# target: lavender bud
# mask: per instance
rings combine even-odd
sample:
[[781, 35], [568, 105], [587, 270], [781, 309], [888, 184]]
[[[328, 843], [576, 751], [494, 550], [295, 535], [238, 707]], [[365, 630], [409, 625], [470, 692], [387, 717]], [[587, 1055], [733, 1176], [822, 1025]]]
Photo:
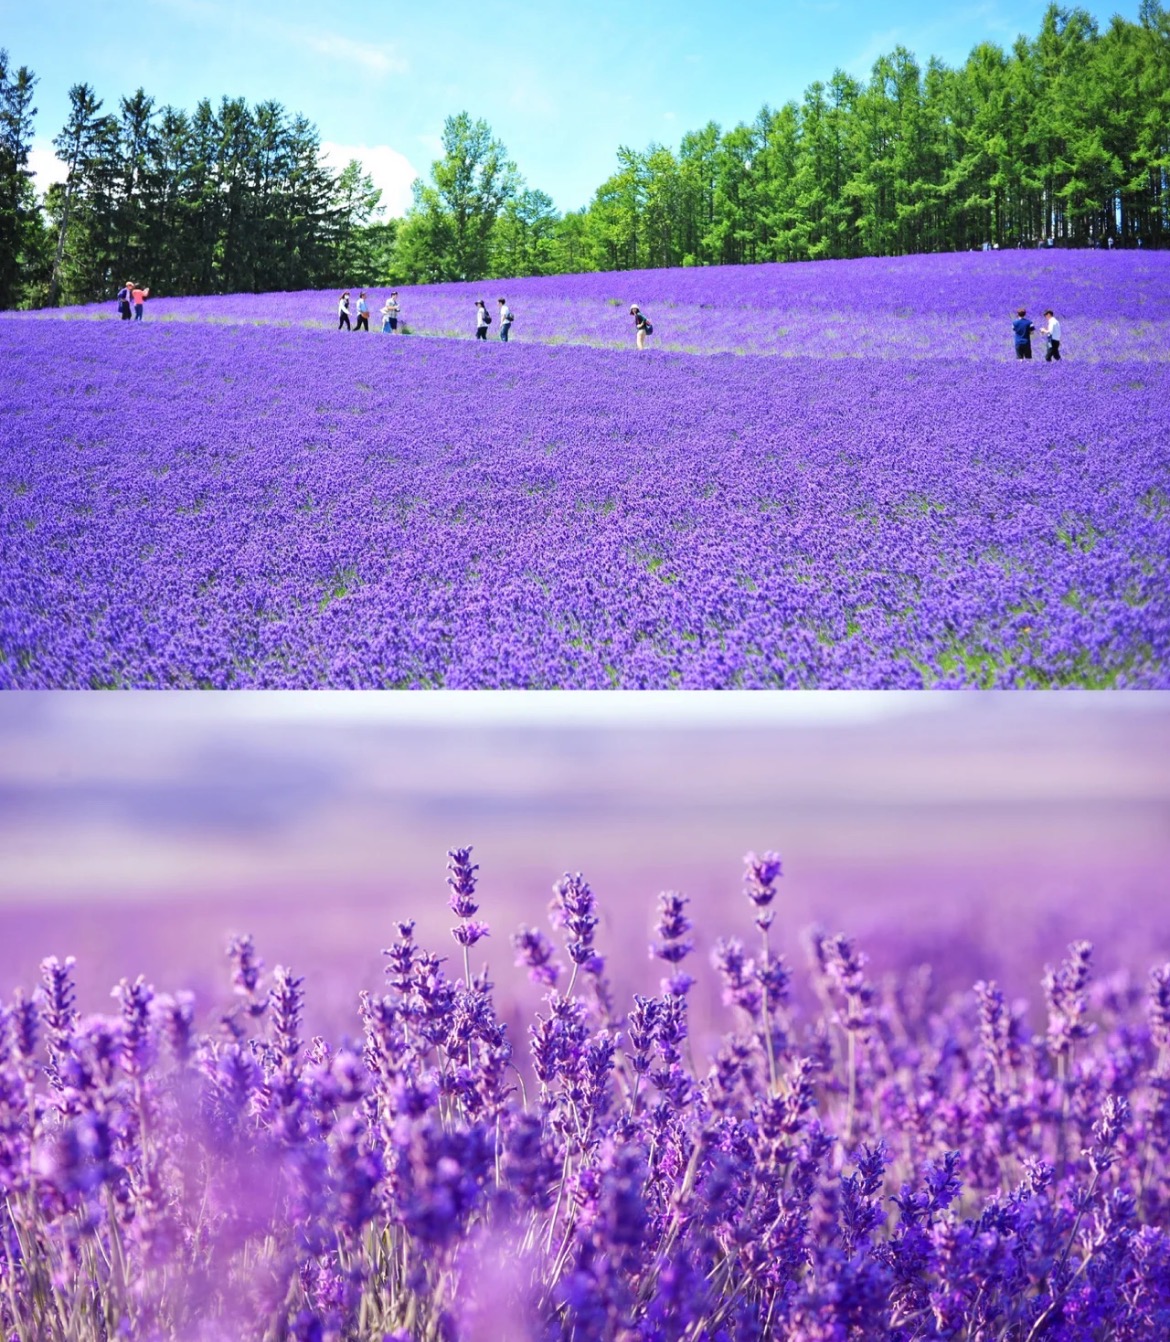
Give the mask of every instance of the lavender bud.
[[446, 881], [452, 892], [449, 902], [450, 908], [461, 919], [471, 918], [478, 910], [478, 905], [475, 901], [475, 872], [480, 868], [469, 861], [472, 848], [462, 848], [448, 851], [448, 870], [450, 874]]
[[746, 895], [759, 910], [771, 904], [775, 896], [774, 882], [782, 875], [782, 864], [778, 854], [768, 851], [761, 857], [752, 852], [745, 855], [744, 861], [745, 865], [744, 884]]
[[1170, 963], [1150, 970], [1149, 1013], [1152, 1041], [1155, 1047], [1160, 1050], [1170, 1049]]
[[550, 988], [555, 987], [561, 972], [561, 967], [553, 958], [555, 949], [541, 931], [525, 926], [512, 936], [512, 943], [517, 953], [515, 962], [517, 967], [526, 968], [532, 981]]

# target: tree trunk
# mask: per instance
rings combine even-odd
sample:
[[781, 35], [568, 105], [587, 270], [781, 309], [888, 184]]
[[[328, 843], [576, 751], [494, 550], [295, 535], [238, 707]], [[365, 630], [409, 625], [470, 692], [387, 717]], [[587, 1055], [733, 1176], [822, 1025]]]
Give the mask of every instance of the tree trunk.
[[70, 216], [72, 196], [72, 187], [71, 183], [66, 186], [63, 205], [62, 218], [53, 266], [48, 302], [48, 306], [53, 307], [57, 305], [60, 286], [60, 275], [63, 259]]

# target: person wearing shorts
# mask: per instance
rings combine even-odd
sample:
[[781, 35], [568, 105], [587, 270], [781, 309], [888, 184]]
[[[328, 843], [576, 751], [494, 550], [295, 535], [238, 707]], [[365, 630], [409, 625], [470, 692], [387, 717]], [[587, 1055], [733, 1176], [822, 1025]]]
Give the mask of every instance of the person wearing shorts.
[[1020, 308], [1013, 323], [1013, 333], [1015, 352], [1017, 360], [1031, 360], [1032, 356], [1031, 341], [1031, 335], [1035, 328], [1033, 323], [1027, 318], [1026, 309]]
[[647, 337], [652, 331], [652, 326], [637, 304], [631, 305], [630, 314], [634, 316], [637, 349], [642, 350], [646, 348], [645, 342]]

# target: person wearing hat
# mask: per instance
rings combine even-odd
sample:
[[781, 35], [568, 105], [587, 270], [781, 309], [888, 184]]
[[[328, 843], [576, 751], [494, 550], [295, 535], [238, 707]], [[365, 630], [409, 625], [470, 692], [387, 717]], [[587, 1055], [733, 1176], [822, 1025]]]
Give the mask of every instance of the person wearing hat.
[[635, 317], [636, 345], [639, 350], [644, 350], [646, 337], [652, 333], [653, 327], [637, 304], [630, 306], [630, 314]]

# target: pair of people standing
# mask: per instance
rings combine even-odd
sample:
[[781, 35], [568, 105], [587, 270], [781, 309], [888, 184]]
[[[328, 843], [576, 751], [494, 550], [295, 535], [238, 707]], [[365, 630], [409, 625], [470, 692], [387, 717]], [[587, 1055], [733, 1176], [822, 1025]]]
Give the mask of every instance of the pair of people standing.
[[135, 284], [131, 281], [127, 281], [118, 292], [117, 299], [120, 316], [122, 320], [130, 320], [133, 312], [133, 319], [137, 321], [143, 320], [144, 305], [149, 296], [150, 291], [148, 287], [142, 287]]
[[380, 312], [382, 319], [382, 333], [396, 333], [401, 310], [397, 291], [392, 291]]
[[[492, 319], [483, 300], [476, 300], [476, 339], [486, 340], [488, 328], [491, 323]], [[498, 298], [498, 304], [500, 323], [500, 341], [508, 342], [510, 329], [514, 319], [514, 315], [508, 305], [506, 299]]]
[[350, 294], [346, 290], [340, 297], [338, 309], [338, 329], [352, 329], [369, 331], [369, 309], [364, 290], [360, 292], [357, 304], [357, 323], [356, 328], [351, 328], [350, 319]]
[[[1013, 323], [1013, 336], [1016, 356], [1017, 360], [1032, 360], [1031, 337], [1036, 328], [1027, 315], [1025, 308], [1019, 308]], [[1046, 338], [1046, 348], [1045, 361], [1060, 361], [1061, 325], [1052, 310], [1045, 310], [1046, 323], [1039, 333]]]

